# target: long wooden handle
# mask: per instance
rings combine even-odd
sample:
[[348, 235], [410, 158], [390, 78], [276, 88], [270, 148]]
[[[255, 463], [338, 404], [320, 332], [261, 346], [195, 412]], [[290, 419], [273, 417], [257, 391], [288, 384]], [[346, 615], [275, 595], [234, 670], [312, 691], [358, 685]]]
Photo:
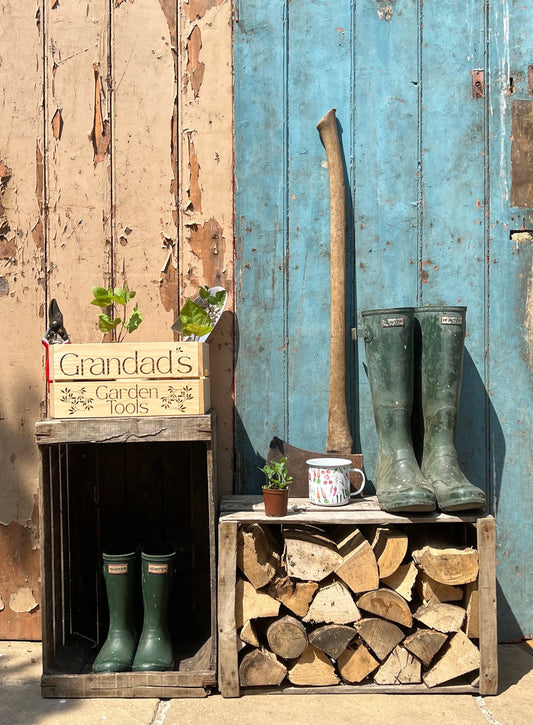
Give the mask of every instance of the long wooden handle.
[[345, 276], [346, 215], [345, 194], [345, 179], [335, 109], [330, 109], [316, 125], [327, 154], [329, 173], [330, 201], [331, 273], [331, 332], [328, 428], [326, 448], [328, 453], [347, 455], [352, 450], [352, 439], [348, 422], [346, 402], [346, 342], [345, 321], [346, 309]]

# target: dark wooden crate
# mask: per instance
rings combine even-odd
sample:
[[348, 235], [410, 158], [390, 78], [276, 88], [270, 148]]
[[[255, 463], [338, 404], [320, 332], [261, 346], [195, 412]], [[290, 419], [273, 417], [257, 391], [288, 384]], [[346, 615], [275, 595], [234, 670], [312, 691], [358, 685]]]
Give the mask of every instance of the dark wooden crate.
[[[216, 481], [214, 468], [215, 417], [212, 413], [195, 416], [110, 419], [50, 419], [36, 423], [37, 441], [41, 455], [41, 550], [43, 653], [42, 695], [46, 697], [203, 697], [217, 684], [216, 590], [215, 551]], [[177, 547], [177, 568], [171, 595], [169, 625], [175, 650], [175, 668], [167, 672], [92, 674], [92, 663], [108, 632], [108, 608], [102, 570], [102, 552], [107, 546], [127, 540], [142, 543], [160, 540], [170, 541]], [[139, 590], [137, 617], [140, 631], [142, 624], [142, 598]]]
[[[269, 694], [273, 693], [296, 694], [328, 693], [349, 694], [440, 694], [463, 693], [487, 695], [496, 694], [498, 676], [497, 657], [495, 549], [496, 533], [495, 521], [492, 516], [454, 515], [440, 513], [394, 515], [381, 511], [375, 495], [337, 508], [328, 508], [312, 505], [308, 499], [289, 499], [288, 516], [278, 518], [265, 516], [262, 496], [227, 496], [222, 499], [218, 530], [219, 540], [218, 563], [218, 630], [219, 642], [218, 687], [223, 697], [237, 697], [242, 694]], [[416, 526], [418, 536], [437, 533], [440, 527], [445, 527], [446, 539], [451, 537], [456, 545], [468, 545], [477, 548], [479, 557], [479, 573], [478, 578], [480, 635], [479, 639], [480, 661], [479, 677], [469, 677], [431, 688], [423, 684], [380, 685], [370, 682], [355, 685], [341, 684], [330, 686], [296, 686], [283, 684], [277, 687], [251, 687], [241, 688], [239, 680], [239, 642], [235, 617], [235, 588], [237, 572], [237, 535], [240, 526], [256, 522], [275, 527], [285, 524], [305, 523], [326, 526], [345, 524], [361, 527], [377, 525], [399, 525], [404, 528]]]

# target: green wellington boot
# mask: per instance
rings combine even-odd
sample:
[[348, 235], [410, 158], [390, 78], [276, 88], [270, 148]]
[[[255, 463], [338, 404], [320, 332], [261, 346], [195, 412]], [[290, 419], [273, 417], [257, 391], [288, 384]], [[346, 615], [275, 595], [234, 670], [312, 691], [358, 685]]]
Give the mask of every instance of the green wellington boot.
[[137, 643], [134, 608], [137, 583], [138, 561], [140, 547], [134, 543], [128, 543], [123, 545], [110, 547], [103, 552], [104, 572], [110, 619], [108, 635], [93, 664], [93, 671], [97, 673], [131, 671]]
[[144, 546], [141, 553], [142, 563], [142, 583], [144, 610], [143, 628], [133, 665], [133, 671], [163, 671], [172, 669], [174, 664], [172, 646], [168, 628], [168, 613], [171, 587], [173, 578], [176, 553], [175, 547], [167, 543], [155, 543]]
[[465, 331], [466, 307], [455, 306], [451, 307], [428, 307], [415, 309], [416, 331], [417, 365], [420, 365], [421, 395], [424, 426], [422, 459], [421, 468], [423, 475], [434, 490], [439, 508], [446, 512], [483, 508], [486, 502], [483, 491], [468, 481], [460, 469], [455, 446], [455, 440], [462, 375]]
[[435, 507], [435, 496], [422, 475], [414, 453], [411, 435], [411, 416], [413, 401], [413, 333], [414, 313], [413, 308], [362, 311], [366, 355], [376, 428], [379, 440], [379, 450], [375, 478], [376, 493], [381, 509], [390, 512], [410, 511], [415, 512], [433, 511]]

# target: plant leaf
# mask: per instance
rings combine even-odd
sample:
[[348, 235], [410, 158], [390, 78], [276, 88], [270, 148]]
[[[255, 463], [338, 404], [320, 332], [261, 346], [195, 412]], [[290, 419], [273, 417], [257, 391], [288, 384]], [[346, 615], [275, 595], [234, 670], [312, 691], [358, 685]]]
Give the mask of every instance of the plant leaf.
[[226, 298], [226, 294], [227, 294], [226, 290], [218, 290], [214, 296], [214, 300], [213, 304], [215, 304], [218, 308], [222, 307]]
[[101, 313], [99, 316], [99, 330], [104, 334], [112, 331], [121, 323], [121, 319], [117, 318], [113, 320], [108, 315]]
[[91, 304], [101, 307], [107, 307], [111, 305], [113, 300], [110, 291], [102, 287], [96, 286], [92, 287], [92, 291], [94, 298], [91, 302]]
[[184, 336], [190, 336], [201, 337], [211, 331], [212, 325], [210, 318], [206, 311], [192, 300], [188, 300], [182, 308], [179, 315], [182, 322]]
[[128, 332], [131, 333], [137, 329], [141, 323], [143, 319], [142, 313], [138, 310], [138, 305], [136, 304], [131, 315], [129, 319], [125, 324], [125, 326]]
[[113, 301], [124, 306], [133, 298], [135, 297], [136, 293], [135, 291], [130, 291], [126, 285], [124, 288], [114, 288], [113, 293]]

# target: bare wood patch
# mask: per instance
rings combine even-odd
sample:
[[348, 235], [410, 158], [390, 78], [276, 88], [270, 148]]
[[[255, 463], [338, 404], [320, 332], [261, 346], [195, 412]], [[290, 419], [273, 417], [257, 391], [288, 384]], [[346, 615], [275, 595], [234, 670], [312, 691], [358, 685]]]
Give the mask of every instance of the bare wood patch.
[[95, 165], [103, 161], [108, 150], [110, 142], [110, 124], [108, 119], [104, 117], [102, 106], [102, 100], [104, 93], [102, 86], [99, 64], [93, 63], [94, 79], [94, 104], [93, 127], [90, 136], [93, 146], [94, 154], [93, 160]]

